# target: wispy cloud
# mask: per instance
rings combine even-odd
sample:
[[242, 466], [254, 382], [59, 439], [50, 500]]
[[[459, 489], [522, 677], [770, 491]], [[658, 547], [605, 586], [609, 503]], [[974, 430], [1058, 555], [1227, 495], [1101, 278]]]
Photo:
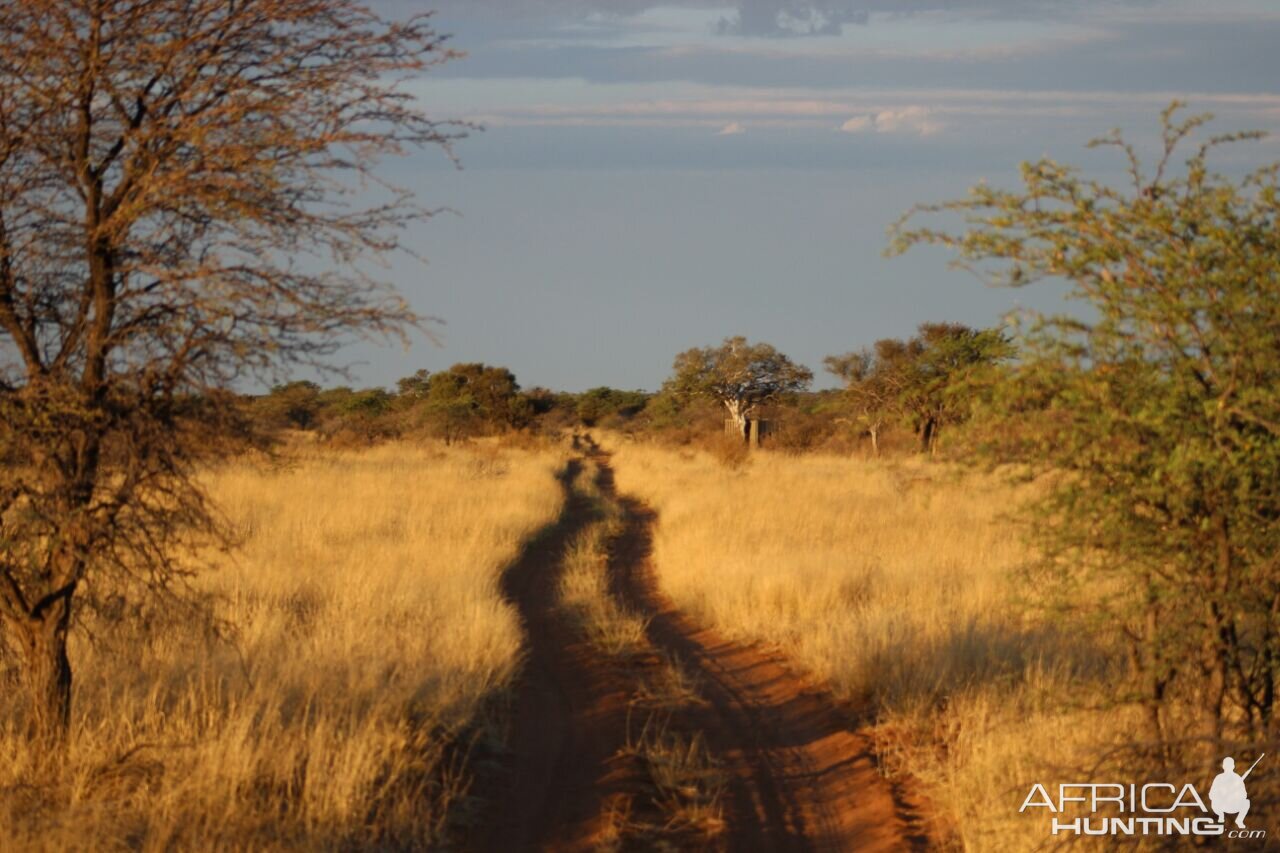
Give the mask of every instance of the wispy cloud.
[[753, 36], [825, 36], [840, 35], [847, 24], [866, 24], [870, 14], [858, 0], [738, 0], [737, 12], [720, 18], [717, 29], [722, 34]]
[[839, 128], [846, 133], [859, 133], [873, 131], [880, 133], [902, 133], [923, 136], [931, 136], [941, 131], [945, 126], [933, 117], [930, 109], [917, 105], [882, 110], [872, 115], [861, 115], [848, 119]]
[[[453, 15], [461, 13], [507, 19], [552, 18], [581, 19], [594, 16], [629, 18], [659, 8], [717, 10], [723, 34], [762, 36], [832, 35], [848, 24], [861, 24], [877, 12], [895, 16], [948, 12], [1022, 19], [1059, 20], [1084, 17], [1138, 23], [1158, 21], [1215, 22], [1280, 18], [1280, 11], [1259, 0], [1216, 0], [1211, 4], [1198, 0], [1163, 0], [1158, 4], [1145, 0], [1087, 0], [1067, 5], [1057, 0], [720, 0], [510, 0], [434, 0], [431, 6]], [[394, 14], [420, 10], [419, 0], [372, 0], [377, 9]]]
[[851, 118], [846, 121], [841, 125], [840, 130], [849, 133], [858, 133], [874, 129], [874, 118], [871, 116], [864, 115]]
[[[538, 101], [518, 105], [497, 103], [478, 111], [464, 113], [463, 117], [487, 126], [537, 126], [702, 128], [729, 135], [756, 128], [836, 128], [850, 134], [894, 134], [930, 137], [945, 131], [992, 127], [993, 123], [1037, 120], [1125, 124], [1135, 115], [1152, 115], [1176, 97], [1186, 99], [1194, 110], [1215, 110], [1225, 121], [1268, 129], [1280, 121], [1280, 94], [1248, 93], [1100, 92], [939, 89], [852, 90], [833, 92], [831, 97], [814, 97], [812, 92], [800, 89], [748, 90], [710, 87], [692, 88], [687, 98], [651, 97], [665, 87], [655, 85], [625, 89], [576, 88], [570, 102]], [[469, 91], [502, 91], [502, 83], [496, 82], [480, 90]]]

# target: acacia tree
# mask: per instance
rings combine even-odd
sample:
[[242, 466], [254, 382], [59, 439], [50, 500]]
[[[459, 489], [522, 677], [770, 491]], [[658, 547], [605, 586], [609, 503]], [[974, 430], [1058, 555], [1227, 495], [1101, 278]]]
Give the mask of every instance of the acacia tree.
[[1175, 158], [1209, 117], [1178, 119], [1176, 103], [1163, 113], [1163, 148], [1152, 169], [1144, 169], [1136, 149], [1116, 133], [1094, 144], [1118, 146], [1129, 162], [1128, 186], [1103, 184], [1047, 159], [1023, 165], [1019, 192], [980, 185], [964, 200], [916, 209], [918, 213], [961, 214], [967, 229], [899, 228], [894, 251], [925, 242], [951, 247], [962, 264], [1013, 287], [1050, 277], [1067, 281], [1073, 295], [1089, 304], [1090, 315], [1033, 315], [1025, 322], [1020, 362], [1000, 401], [1028, 464], [1060, 473], [1034, 529], [1064, 602], [1122, 639], [1129, 649], [1132, 692], [1125, 694], [1143, 705], [1152, 737], [1186, 736], [1184, 725], [1168, 726], [1182, 712], [1193, 711], [1206, 739], [1274, 737], [1280, 670], [1280, 326], [1280, 166], [1272, 165], [1235, 180], [1210, 171], [1208, 157], [1219, 146], [1258, 134], [1218, 135], [1195, 147], [1180, 168]]
[[458, 363], [444, 371], [431, 375], [427, 383], [424, 412], [449, 442], [479, 428], [494, 432], [518, 428], [526, 424], [532, 412], [530, 403], [519, 394], [519, 384], [510, 369], [478, 363]]
[[1008, 357], [1009, 346], [1003, 332], [997, 329], [973, 329], [958, 323], [926, 323], [919, 326], [918, 335], [903, 348], [913, 355], [902, 366], [898, 395], [899, 403], [913, 421], [921, 452], [936, 455], [942, 427], [965, 421], [970, 409], [971, 386], [978, 373]]
[[411, 401], [424, 399], [428, 393], [431, 374], [427, 369], [419, 369], [411, 375], [397, 380], [397, 393], [400, 398]]
[[1001, 330], [976, 330], [956, 323], [926, 323], [919, 326], [917, 335], [907, 340], [881, 339], [873, 347], [825, 359], [826, 368], [845, 383], [847, 397], [859, 422], [865, 426], [872, 440], [873, 452], [879, 453], [879, 433], [886, 423], [894, 419], [910, 420], [918, 437], [921, 452], [936, 453], [942, 426], [962, 422], [969, 413], [970, 384], [981, 371], [1008, 357], [1008, 342]]
[[0, 505], [0, 618], [30, 694], [30, 723], [36, 736], [60, 739], [69, 724], [72, 674], [65, 644], [77, 602], [90, 607], [107, 596], [140, 593], [174, 602], [181, 591], [178, 551], [220, 531], [192, 476], [196, 466], [217, 448], [207, 435], [227, 425], [229, 406], [208, 404], [220, 391], [248, 378], [270, 379], [292, 364], [319, 363], [352, 335], [401, 334], [418, 319], [390, 290], [362, 274], [360, 260], [397, 250], [399, 227], [426, 214], [407, 194], [375, 180], [378, 159], [413, 146], [448, 145], [458, 130], [429, 120], [399, 83], [451, 55], [425, 17], [390, 24], [351, 0], [28, 0], [0, 5]]
[[900, 394], [905, 381], [905, 361], [909, 354], [908, 345], [894, 339], [881, 339], [872, 347], [824, 359], [825, 368], [845, 384], [845, 393], [854, 417], [866, 430], [872, 442], [873, 453], [878, 456], [880, 451], [880, 434], [888, 422], [900, 415]]
[[646, 407], [649, 397], [642, 391], [625, 391], [602, 386], [587, 390], [577, 397], [575, 409], [578, 418], [584, 426], [595, 426], [598, 422], [611, 415], [630, 418]]
[[677, 355], [673, 367], [674, 373], [667, 384], [669, 390], [682, 395], [697, 395], [711, 397], [724, 405], [739, 434], [746, 438], [749, 418], [762, 406], [786, 394], [804, 390], [812, 380], [812, 373], [802, 365], [798, 365], [767, 343], [749, 344], [744, 336], [729, 337], [718, 347], [694, 348]]

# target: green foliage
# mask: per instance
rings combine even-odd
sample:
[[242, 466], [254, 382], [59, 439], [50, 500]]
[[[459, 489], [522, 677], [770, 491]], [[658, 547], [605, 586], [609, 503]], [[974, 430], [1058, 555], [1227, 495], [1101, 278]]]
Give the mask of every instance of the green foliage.
[[528, 414], [531, 424], [544, 433], [554, 434], [562, 430], [571, 428], [578, 423], [576, 395], [566, 392], [557, 392], [539, 387], [525, 391], [521, 395], [528, 409]]
[[397, 395], [404, 400], [415, 400], [425, 398], [429, 389], [430, 372], [425, 369], [419, 369], [414, 374], [397, 380]]
[[415, 407], [420, 420], [436, 434], [448, 441], [472, 435], [502, 431], [527, 425], [532, 417], [532, 403], [519, 392], [519, 386], [510, 370], [477, 363], [455, 364], [446, 371], [430, 375], [421, 403]]
[[255, 399], [253, 406], [253, 416], [260, 422], [274, 428], [310, 429], [315, 425], [320, 409], [319, 397], [320, 389], [316, 383], [308, 381], [296, 381], [274, 387], [269, 394]]
[[960, 423], [969, 417], [973, 393], [984, 377], [1012, 354], [1010, 343], [1000, 329], [975, 330], [957, 323], [927, 323], [920, 325], [916, 336], [907, 340], [881, 339], [873, 347], [825, 359], [826, 368], [845, 383], [847, 404], [855, 421], [871, 436], [873, 447], [878, 454], [880, 430], [899, 421], [909, 423], [919, 439], [921, 452], [936, 453], [942, 426]]
[[382, 388], [371, 388], [351, 393], [338, 404], [337, 409], [341, 414], [364, 418], [375, 418], [385, 413], [390, 409], [393, 399], [392, 395]]
[[660, 430], [672, 427], [682, 427], [688, 425], [687, 411], [680, 397], [668, 390], [664, 389], [650, 398], [645, 407], [642, 414], [646, 423], [651, 429]]
[[772, 430], [765, 437], [765, 446], [791, 454], [797, 454], [818, 450], [847, 452], [852, 448], [844, 439], [847, 432], [841, 428], [846, 410], [842, 391], [805, 392], [794, 395], [764, 411], [764, 419], [772, 422]]
[[458, 364], [444, 371], [430, 374], [425, 368], [397, 381], [397, 394], [378, 387], [358, 390], [343, 386], [322, 390], [312, 382], [294, 382], [274, 388], [269, 394], [253, 398], [248, 408], [260, 427], [270, 430], [283, 428], [314, 429], [329, 437], [370, 441], [402, 434], [417, 427], [450, 441], [474, 435], [491, 434], [528, 426], [543, 407], [548, 411], [560, 404], [572, 412], [576, 402], [572, 395], [557, 395], [542, 391], [532, 396], [521, 394], [514, 375], [506, 368], [477, 364]]
[[1195, 148], [1180, 170], [1173, 159], [1209, 117], [1178, 120], [1176, 103], [1163, 113], [1163, 149], [1152, 170], [1143, 169], [1136, 150], [1116, 132], [1095, 144], [1117, 146], [1129, 159], [1129, 185], [1112, 187], [1048, 160], [1022, 165], [1022, 189], [1010, 192], [981, 185], [963, 200], [912, 211], [963, 215], [967, 228], [960, 232], [898, 226], [894, 251], [929, 242], [955, 249], [959, 263], [1006, 285], [1021, 286], [1047, 278], [1065, 280], [1087, 314], [1022, 317], [1020, 364], [995, 397], [1019, 457], [1037, 470], [1057, 471], [1057, 487], [1041, 508], [1035, 530], [1065, 606], [1125, 638], [1131, 648], [1132, 696], [1144, 703], [1153, 735], [1189, 734], [1168, 729], [1176, 709], [1194, 710], [1206, 738], [1255, 737], [1274, 730], [1280, 658], [1280, 308], [1280, 209], [1274, 164], [1235, 180], [1210, 172], [1207, 156], [1218, 146], [1257, 134], [1218, 135]]
[[714, 399], [724, 405], [733, 419], [741, 425], [762, 406], [778, 399], [784, 395], [804, 390], [812, 380], [812, 373], [767, 343], [749, 344], [743, 336], [727, 338], [719, 347], [694, 348], [679, 354], [674, 361], [673, 374], [665, 386], [666, 390], [681, 397], [702, 396]]
[[576, 407], [577, 418], [586, 426], [593, 426], [610, 416], [616, 416], [620, 418], [630, 418], [643, 409], [648, 401], [648, 395], [640, 391], [625, 391], [604, 387], [596, 387], [577, 396]]
[[520, 427], [526, 423], [530, 412], [528, 403], [519, 396], [519, 386], [513, 373], [506, 368], [477, 363], [455, 364], [446, 372], [431, 377], [429, 398], [443, 399], [442, 395], [469, 398], [478, 418], [493, 429]]

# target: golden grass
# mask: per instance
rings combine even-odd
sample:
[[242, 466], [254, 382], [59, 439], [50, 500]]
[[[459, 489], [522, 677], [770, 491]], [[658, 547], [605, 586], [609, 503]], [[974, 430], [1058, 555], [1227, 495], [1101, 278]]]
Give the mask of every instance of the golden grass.
[[563, 496], [554, 475], [563, 453], [392, 445], [361, 452], [302, 452], [289, 469], [272, 471], [240, 463], [209, 476], [209, 490], [247, 539], [239, 558], [209, 576], [208, 585], [223, 597], [218, 614], [234, 626], [238, 651], [183, 624], [156, 624], [94, 646], [77, 637], [71, 654], [77, 677], [72, 746], [59, 769], [36, 771], [35, 757], [13, 729], [12, 699], [0, 698], [0, 849], [279, 849], [420, 848], [438, 844], [466, 786], [464, 755], [469, 739], [486, 737], [485, 708], [513, 677], [522, 643], [517, 616], [499, 597], [497, 578], [528, 536], [557, 517]]
[[835, 693], [873, 711], [885, 763], [921, 779], [944, 825], [963, 849], [999, 851], [1034, 848], [1047, 840], [1047, 820], [1017, 813], [1032, 782], [1054, 782], [1054, 768], [1090, 763], [1102, 746], [1126, 731], [1131, 720], [1120, 711], [1085, 711], [1082, 705], [1100, 690], [1111, 654], [1028, 615], [1017, 570], [1030, 555], [1008, 513], [1027, 498], [1034, 486], [1015, 487], [1000, 476], [920, 461], [884, 462], [761, 453], [734, 470], [703, 453], [667, 450], [611, 440], [618, 488], [650, 503], [659, 513], [653, 556], [662, 587], [677, 605], [731, 637], [778, 645], [802, 668], [829, 682]]
[[650, 648], [646, 636], [646, 621], [626, 608], [609, 593], [607, 573], [611, 540], [621, 533], [623, 522], [621, 507], [601, 493], [595, 481], [600, 469], [593, 462], [586, 461], [571, 486], [591, 501], [595, 519], [582, 530], [568, 546], [558, 590], [558, 600], [572, 615], [589, 641], [607, 655], [623, 659], [640, 654]]
[[675, 843], [664, 846], [657, 842], [665, 836], [670, 839], [698, 839], [708, 850], [720, 848], [714, 842], [726, 827], [723, 812], [723, 799], [729, 781], [708, 749], [701, 733], [688, 734], [670, 729], [670, 718], [650, 714], [638, 734], [628, 733], [628, 741], [622, 752], [639, 760], [645, 771], [654, 803], [666, 821], [659, 827], [641, 827], [635, 835], [653, 849], [683, 849]]

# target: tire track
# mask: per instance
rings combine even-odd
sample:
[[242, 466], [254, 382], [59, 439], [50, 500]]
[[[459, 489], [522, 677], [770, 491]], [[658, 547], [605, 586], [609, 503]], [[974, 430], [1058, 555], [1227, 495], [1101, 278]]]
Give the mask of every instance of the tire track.
[[508, 853], [527, 850], [591, 850], [602, 820], [608, 762], [625, 741], [625, 709], [629, 693], [625, 681], [580, 638], [557, 603], [557, 589], [568, 545], [593, 520], [591, 505], [571, 484], [582, 468], [580, 459], [571, 461], [560, 476], [566, 504], [558, 521], [529, 544], [501, 579], [502, 596], [518, 610], [526, 633], [527, 655], [510, 704], [511, 727], [507, 752], [499, 763], [478, 774], [475, 795], [486, 806], [482, 824], [465, 844], [465, 849]]
[[895, 800], [894, 788], [878, 772], [868, 737], [848, 729], [833, 697], [792, 674], [782, 656], [728, 641], [692, 622], [659, 591], [650, 557], [655, 513], [639, 501], [617, 495], [608, 455], [593, 444], [590, 452], [600, 468], [600, 491], [618, 500], [626, 512], [626, 528], [616, 545], [610, 568], [611, 591], [625, 605], [649, 618], [648, 635], [654, 646], [678, 658], [701, 679], [706, 705], [694, 719], [730, 779], [727, 808], [729, 850], [749, 851], [895, 851], [925, 848], [928, 843], [917, 818]]

